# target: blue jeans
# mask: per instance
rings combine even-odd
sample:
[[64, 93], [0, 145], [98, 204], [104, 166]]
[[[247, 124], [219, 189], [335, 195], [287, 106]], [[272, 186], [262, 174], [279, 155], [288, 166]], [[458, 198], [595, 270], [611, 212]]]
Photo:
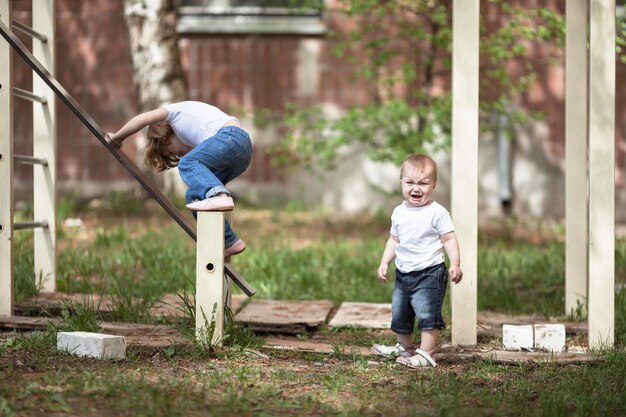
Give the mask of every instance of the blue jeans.
[[[224, 185], [243, 173], [250, 164], [252, 153], [252, 146], [249, 134], [237, 126], [226, 126], [219, 130], [216, 135], [203, 141], [181, 158], [178, 165], [179, 173], [182, 179], [187, 186], [186, 197], [187, 203], [212, 197], [220, 193], [231, 194]], [[228, 222], [225, 222], [225, 247], [231, 247], [238, 239]], [[195, 218], [196, 212], [193, 212]]]
[[415, 326], [415, 317], [418, 321], [419, 330], [444, 329], [445, 325], [441, 312], [448, 281], [448, 272], [445, 264], [441, 263], [421, 270], [404, 273], [396, 269], [396, 279], [392, 297], [392, 318], [391, 329], [397, 334], [412, 334]]

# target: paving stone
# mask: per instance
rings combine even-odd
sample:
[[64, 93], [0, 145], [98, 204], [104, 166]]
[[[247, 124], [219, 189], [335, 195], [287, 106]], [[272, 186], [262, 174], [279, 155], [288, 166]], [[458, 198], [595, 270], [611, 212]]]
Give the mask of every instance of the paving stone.
[[338, 328], [345, 327], [353, 327], [377, 329], [389, 329], [391, 322], [391, 303], [375, 303], [353, 302], [342, 302], [339, 308], [329, 323], [330, 327]]
[[254, 299], [237, 313], [235, 317], [236, 322], [245, 326], [254, 331], [261, 331], [298, 334], [309, 330], [313, 330], [325, 323], [334, 305], [330, 300], [276, 300]]

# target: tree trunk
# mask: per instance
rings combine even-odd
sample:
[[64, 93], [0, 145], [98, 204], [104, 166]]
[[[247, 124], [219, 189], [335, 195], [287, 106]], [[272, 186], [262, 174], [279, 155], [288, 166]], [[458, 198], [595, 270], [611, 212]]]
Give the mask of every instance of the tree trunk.
[[[185, 100], [187, 91], [178, 47], [178, 36], [176, 30], [177, 17], [176, 0], [124, 0], [124, 14], [129, 36], [129, 42], [134, 72], [134, 81], [139, 101], [140, 112], [151, 110], [165, 104]], [[167, 171], [161, 178], [152, 178], [167, 191], [179, 191], [183, 188], [176, 169]]]

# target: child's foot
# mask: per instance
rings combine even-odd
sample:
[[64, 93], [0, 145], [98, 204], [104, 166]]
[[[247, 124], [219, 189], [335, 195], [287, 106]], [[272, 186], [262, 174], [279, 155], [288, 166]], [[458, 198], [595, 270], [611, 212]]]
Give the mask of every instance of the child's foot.
[[223, 194], [225, 195], [219, 195], [190, 203], [186, 205], [187, 208], [194, 211], [229, 211], [234, 208], [234, 204], [233, 200], [230, 196]]
[[244, 241], [242, 239], [238, 239], [234, 244], [224, 250], [224, 256], [226, 257], [238, 254], [242, 252], [246, 249], [246, 245]]
[[413, 349], [409, 348], [405, 348], [402, 344], [398, 343], [394, 346], [390, 346], [379, 344], [374, 344], [371, 349], [376, 353], [383, 356], [387, 357], [393, 355], [400, 357], [410, 357], [414, 355]]
[[434, 367], [438, 366], [435, 361], [430, 354], [420, 349], [415, 349], [415, 355], [408, 357], [397, 357], [396, 362], [412, 368]]

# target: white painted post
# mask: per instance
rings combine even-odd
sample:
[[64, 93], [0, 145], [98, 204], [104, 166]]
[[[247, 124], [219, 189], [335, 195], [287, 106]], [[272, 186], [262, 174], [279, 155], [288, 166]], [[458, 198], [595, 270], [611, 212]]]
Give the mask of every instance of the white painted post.
[[588, 0], [568, 0], [566, 4], [566, 124], [565, 128], [566, 164], [566, 230], [565, 313], [570, 314], [576, 311], [580, 304], [586, 308], [587, 301], [588, 261], [587, 251], [588, 243], [588, 205], [586, 201], [587, 189], [587, 147], [588, 83], [587, 79], [588, 73], [587, 35], [588, 21]]
[[592, 0], [590, 12], [590, 71], [589, 84], [590, 88], [589, 105], [589, 287], [588, 314], [589, 344], [590, 348], [612, 347], [614, 342], [615, 320], [614, 292], [615, 278], [615, 217], [614, 213], [615, 169], [615, 0]]
[[203, 342], [208, 337], [207, 328], [214, 320], [215, 330], [211, 339], [211, 345], [218, 345], [222, 343], [223, 336], [224, 310], [224, 212], [207, 212], [199, 211], [197, 217], [197, 248], [196, 271], [196, 294], [195, 298], [196, 308], [196, 337]]
[[[13, 122], [12, 97], [12, 62], [11, 47], [4, 39], [0, 39], [0, 316], [13, 316], [13, 259], [12, 252], [13, 230]], [[10, 0], [0, 0], [0, 19], [5, 26], [10, 27]]]
[[[232, 309], [232, 281], [226, 274], [224, 277], [224, 289], [225, 305], [229, 308], [227, 309]], [[233, 215], [233, 211], [227, 211], [229, 212], [224, 212], [226, 220], [230, 223], [231, 227], [233, 227], [234, 216]], [[232, 255], [224, 259], [225, 264], [230, 264]]]
[[[54, 292], [56, 288], [56, 139], [56, 115], [55, 96], [53, 92], [38, 75], [33, 72], [33, 93], [47, 98], [47, 103], [33, 102], [33, 157], [47, 159], [48, 165], [33, 164], [34, 221], [47, 221], [48, 228], [34, 228], [34, 248], [35, 276], [36, 282], [43, 292]], [[55, 74], [54, 46], [55, 24], [54, 0], [33, 0], [32, 4], [33, 18], [32, 26], [35, 31], [47, 37], [46, 43], [33, 37], [33, 54], [51, 74]]]
[[477, 341], [477, 220], [478, 133], [479, 107], [478, 93], [479, 71], [479, 28], [480, 0], [453, 0], [453, 54], [452, 87], [453, 102], [452, 111], [452, 177], [451, 212], [461, 252], [461, 267], [464, 273], [463, 281], [458, 284], [451, 284], [452, 318], [452, 345], [475, 345]]

